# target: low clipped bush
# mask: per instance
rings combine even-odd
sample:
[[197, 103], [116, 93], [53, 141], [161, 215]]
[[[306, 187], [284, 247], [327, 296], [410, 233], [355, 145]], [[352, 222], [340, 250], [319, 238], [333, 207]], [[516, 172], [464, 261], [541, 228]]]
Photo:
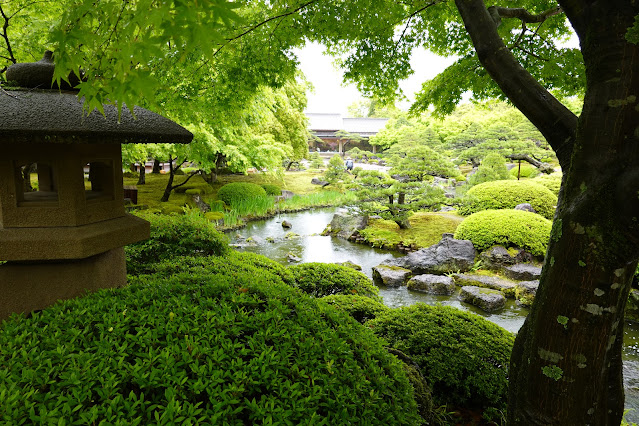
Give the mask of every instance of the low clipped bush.
[[253, 198], [262, 197], [266, 197], [266, 191], [260, 186], [256, 184], [248, 182], [233, 182], [223, 186], [218, 190], [217, 197], [229, 206]]
[[376, 318], [379, 314], [388, 310], [389, 308], [379, 301], [368, 297], [354, 294], [350, 295], [340, 294], [325, 296], [321, 300], [345, 312], [359, 322], [364, 323], [369, 320]]
[[208, 194], [212, 192], [213, 188], [209, 185], [205, 183], [198, 184], [198, 183], [190, 183], [174, 188], [173, 191], [175, 193], [187, 193], [187, 191], [195, 189], [201, 191], [200, 194]]
[[57, 304], [27, 318], [14, 317], [2, 325], [0, 337], [0, 423], [13, 425], [34, 424], [119, 424], [136, 425], [159, 424], [346, 424], [356, 419], [364, 419], [371, 424], [396, 424], [415, 425], [420, 423], [413, 391], [400, 362], [388, 353], [372, 332], [341, 312], [265, 275], [237, 271], [195, 279], [187, 271], [164, 279], [148, 276], [135, 278], [136, 283], [125, 288], [101, 291], [82, 298]]
[[562, 177], [562, 173], [553, 173], [549, 175], [546, 174], [540, 175], [534, 178], [533, 181], [534, 182], [544, 186], [556, 195], [558, 196], [560, 190]]
[[354, 294], [369, 297], [378, 298], [378, 289], [366, 275], [349, 267], [334, 264], [316, 263], [305, 263], [297, 265], [290, 266], [289, 269], [293, 275], [296, 287], [300, 288], [304, 292], [316, 297], [321, 297], [339, 294], [352, 295]]
[[511, 209], [522, 203], [529, 203], [537, 213], [548, 219], [553, 218], [558, 197], [542, 185], [529, 181], [502, 180], [498, 181], [488, 182], [473, 186], [467, 193], [457, 211], [463, 215], [469, 215], [483, 210], [494, 209]]
[[140, 213], [139, 216], [150, 222], [151, 234], [149, 239], [125, 246], [128, 273], [133, 275], [146, 272], [151, 264], [173, 257], [186, 255], [197, 256], [222, 255], [230, 251], [225, 235], [215, 229], [214, 224], [201, 215], [193, 213], [181, 216], [148, 214]]
[[281, 194], [281, 187], [277, 185], [271, 184], [262, 184], [261, 187], [265, 190], [266, 194], [266, 195], [273, 196], [280, 196]]
[[531, 212], [510, 209], [508, 210], [487, 210], [472, 214], [462, 221], [455, 231], [454, 238], [470, 240], [478, 251], [487, 249], [494, 245], [500, 245], [506, 247], [517, 247], [528, 251], [535, 256], [544, 256], [546, 251], [552, 225], [551, 221]]
[[422, 373], [431, 387], [436, 404], [448, 404], [470, 408], [495, 408], [503, 411], [506, 405], [508, 381], [508, 365], [514, 339], [513, 334], [476, 315], [447, 306], [431, 306], [419, 303], [408, 307], [390, 309], [366, 323], [377, 335], [387, 341], [389, 345], [411, 357], [420, 367]]

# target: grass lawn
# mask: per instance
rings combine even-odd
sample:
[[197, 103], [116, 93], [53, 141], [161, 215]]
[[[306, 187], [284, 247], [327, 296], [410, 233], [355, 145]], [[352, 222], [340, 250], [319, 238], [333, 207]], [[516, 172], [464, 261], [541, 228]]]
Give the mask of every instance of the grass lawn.
[[369, 226], [365, 229], [360, 231], [360, 235], [365, 237], [367, 241], [377, 247], [385, 245], [388, 247], [396, 247], [400, 242], [405, 246], [415, 245], [419, 248], [431, 246], [440, 241], [443, 233], [454, 233], [457, 227], [465, 217], [449, 212], [444, 213], [434, 212], [418, 212], [411, 216], [409, 220], [411, 228], [407, 229], [399, 229], [399, 227], [395, 222], [381, 219], [374, 219], [369, 222]]

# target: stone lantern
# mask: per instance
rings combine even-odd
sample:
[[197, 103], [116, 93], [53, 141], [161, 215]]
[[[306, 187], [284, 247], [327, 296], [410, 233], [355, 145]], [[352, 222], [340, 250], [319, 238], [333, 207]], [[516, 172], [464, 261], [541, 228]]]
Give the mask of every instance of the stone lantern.
[[105, 116], [96, 111], [87, 116], [75, 91], [56, 89], [48, 90], [42, 88], [51, 87], [53, 68], [50, 53], [37, 63], [12, 65], [6, 72], [7, 81], [17, 82], [21, 89], [0, 91], [0, 261], [7, 261], [0, 265], [0, 320], [15, 312], [28, 312], [41, 309], [61, 299], [72, 298], [89, 291], [126, 285], [126, 268], [123, 246], [149, 237], [149, 223], [125, 212], [124, 206], [121, 143], [189, 143], [193, 134], [172, 121], [142, 108], [134, 108], [134, 116], [124, 107], [119, 118], [115, 106], [104, 105]]

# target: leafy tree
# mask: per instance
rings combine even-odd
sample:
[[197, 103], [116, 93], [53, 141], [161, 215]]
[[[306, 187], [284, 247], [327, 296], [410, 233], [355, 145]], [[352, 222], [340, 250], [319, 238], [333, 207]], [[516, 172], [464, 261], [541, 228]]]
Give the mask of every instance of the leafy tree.
[[392, 167], [391, 173], [403, 176], [412, 180], [421, 181], [425, 180], [427, 176], [447, 178], [453, 178], [460, 175], [459, 171], [448, 158], [426, 145], [420, 145], [409, 143], [401, 143], [391, 147], [386, 153], [389, 157], [389, 163]]
[[387, 149], [396, 144], [407, 143], [423, 144], [431, 147], [435, 147], [441, 145], [441, 140], [435, 129], [427, 122], [419, 118], [408, 118], [405, 113], [387, 121], [385, 128], [370, 138], [370, 144], [380, 147], [382, 149]]
[[393, 104], [384, 105], [379, 100], [372, 98], [362, 100], [354, 102], [346, 108], [350, 117], [375, 118], [390, 118], [402, 112]]
[[[622, 316], [639, 256], [639, 223], [635, 217], [639, 206], [639, 135], [636, 130], [639, 50], [635, 17], [639, 14], [639, 3], [633, 0], [588, 1], [584, 0], [498, 0], [488, 8], [483, 0], [435, 0], [431, 2], [296, 0], [269, 2], [176, 2], [67, 0], [53, 6], [65, 12], [53, 25], [52, 35], [61, 77], [85, 65], [89, 80], [82, 86], [90, 105], [107, 98], [131, 103], [147, 95], [164, 105], [150, 81], [167, 77], [166, 97], [174, 101], [188, 94], [193, 106], [226, 105], [226, 111], [249, 101], [261, 85], [279, 87], [294, 74], [295, 59], [289, 48], [311, 40], [326, 43], [330, 52], [344, 54], [345, 79], [355, 82], [364, 94], [385, 101], [400, 95], [398, 81], [411, 73], [409, 58], [414, 48], [425, 46], [439, 55], [454, 55], [460, 59], [435, 78], [425, 83], [412, 111], [423, 111], [433, 104], [435, 114], [450, 113], [467, 90], [477, 100], [495, 97], [507, 98], [535, 125], [555, 152], [563, 173], [563, 183], [540, 285], [530, 314], [517, 336], [511, 360], [508, 417], [509, 424], [619, 424], [623, 411], [622, 359], [623, 327]], [[584, 105], [579, 118], [557, 98], [584, 93]], [[578, 35], [581, 49], [558, 47], [556, 42], [567, 37], [571, 26]], [[193, 109], [219, 113], [222, 109]], [[175, 89], [185, 83], [189, 90]]]
[[501, 180], [505, 180], [510, 178], [510, 174], [506, 166], [506, 162], [504, 157], [497, 153], [488, 153], [475, 173], [468, 178], [467, 182], [470, 187], [485, 182]]
[[359, 208], [365, 213], [371, 215], [379, 215], [385, 219], [394, 221], [402, 229], [410, 228], [409, 218], [413, 211], [428, 210], [439, 207], [445, 199], [443, 191], [437, 187], [433, 187], [430, 183], [419, 180], [395, 179], [384, 173], [374, 170], [363, 170], [358, 172], [357, 178], [351, 185], [359, 199], [363, 201]]
[[345, 170], [345, 166], [342, 159], [340, 155], [333, 155], [329, 161], [327, 168], [324, 173], [324, 177], [328, 183], [334, 184], [348, 176]]

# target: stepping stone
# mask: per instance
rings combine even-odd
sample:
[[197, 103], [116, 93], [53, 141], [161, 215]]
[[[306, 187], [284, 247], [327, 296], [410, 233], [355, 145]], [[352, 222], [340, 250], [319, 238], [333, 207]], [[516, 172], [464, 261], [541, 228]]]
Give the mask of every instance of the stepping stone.
[[515, 298], [516, 288], [518, 283], [505, 279], [499, 277], [470, 274], [454, 274], [453, 277], [457, 285], [462, 286], [474, 286], [498, 290], [504, 293], [505, 296], [511, 298]]
[[410, 290], [420, 291], [428, 294], [439, 295], [452, 295], [456, 289], [455, 281], [450, 277], [443, 275], [422, 274], [422, 275], [415, 276], [408, 281], [407, 288]]
[[461, 301], [474, 305], [487, 312], [493, 312], [502, 309], [505, 305], [506, 298], [500, 291], [496, 290], [472, 286], [463, 286], [459, 297]]
[[399, 287], [404, 285], [412, 273], [410, 270], [395, 266], [386, 265], [382, 264], [372, 268], [372, 277], [375, 284], [379, 286]]
[[517, 264], [512, 266], [511, 266], [504, 269], [504, 273], [508, 278], [519, 281], [531, 281], [538, 280], [540, 277], [542, 268], [529, 264]]

